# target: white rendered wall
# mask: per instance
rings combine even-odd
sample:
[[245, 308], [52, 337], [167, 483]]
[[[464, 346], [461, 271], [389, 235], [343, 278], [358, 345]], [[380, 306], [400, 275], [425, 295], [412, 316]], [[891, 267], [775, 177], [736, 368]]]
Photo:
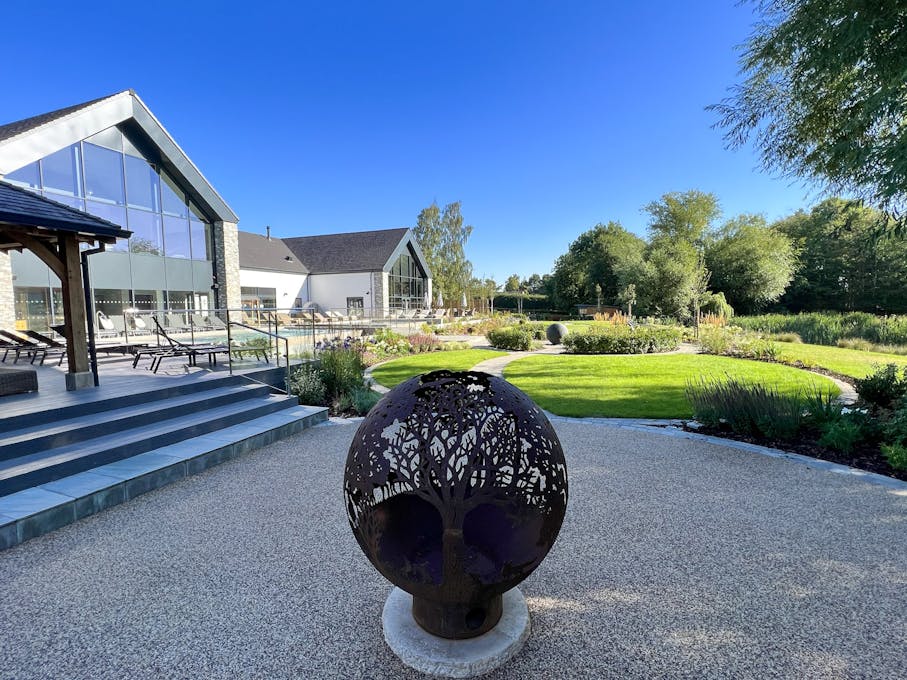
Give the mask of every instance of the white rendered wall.
[[371, 315], [380, 315], [384, 313], [381, 301], [372, 302], [374, 295], [371, 272], [354, 272], [337, 274], [315, 274], [309, 275], [309, 284], [310, 300], [317, 303], [324, 309], [347, 310], [347, 297], [359, 297], [363, 298], [365, 313]]
[[307, 293], [306, 280], [307, 275], [258, 270], [240, 269], [240, 287], [272, 288], [276, 290], [277, 307], [281, 309], [293, 307], [297, 297], [302, 299], [303, 304], [309, 300]]

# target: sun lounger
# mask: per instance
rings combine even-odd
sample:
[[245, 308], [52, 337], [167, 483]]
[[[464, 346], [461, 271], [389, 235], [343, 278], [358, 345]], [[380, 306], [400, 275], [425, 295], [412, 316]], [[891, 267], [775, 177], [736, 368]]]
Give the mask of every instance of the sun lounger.
[[202, 315], [198, 314], [194, 314], [190, 317], [195, 330], [213, 330], [214, 328]]
[[190, 366], [197, 365], [197, 356], [207, 356], [209, 365], [215, 365], [217, 354], [229, 354], [230, 348], [224, 345], [212, 344], [192, 344], [180, 342], [171, 337], [155, 316], [151, 316], [157, 328], [158, 335], [166, 341], [167, 345], [154, 348], [150, 347], [136, 352], [132, 367], [137, 367], [140, 360], [143, 356], [149, 356], [152, 360], [149, 369], [156, 374], [164, 358], [182, 356], [186, 357]]
[[210, 327], [214, 330], [226, 330], [227, 324], [221, 319], [215, 315], [209, 315], [206, 320]]
[[48, 355], [58, 356], [60, 365], [66, 353], [65, 348], [53, 347], [45, 343], [36, 341], [17, 331], [0, 330], [0, 335], [9, 345], [4, 350], [3, 362], [7, 358], [10, 351], [15, 351], [15, 358], [13, 363], [17, 363], [23, 353], [31, 359], [29, 363], [33, 364], [40, 358], [39, 365], [43, 364]]
[[95, 334], [98, 338], [115, 337], [119, 335], [119, 333], [113, 321], [102, 311], [97, 311], [97, 325]]
[[[176, 314], [165, 314], [164, 317], [165, 324], [164, 325], [164, 330], [172, 333], [177, 332], [185, 332], [190, 330], [190, 326], [185, 321], [182, 315]], [[157, 323], [157, 317], [153, 317]]]

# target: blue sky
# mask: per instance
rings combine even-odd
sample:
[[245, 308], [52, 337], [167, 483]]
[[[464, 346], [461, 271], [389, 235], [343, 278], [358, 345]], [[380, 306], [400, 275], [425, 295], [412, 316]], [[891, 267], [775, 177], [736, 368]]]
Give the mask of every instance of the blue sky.
[[802, 185], [763, 175], [751, 150], [727, 151], [706, 105], [719, 101], [738, 73], [735, 46], [744, 40], [754, 19], [750, 6], [730, 0], [623, 2], [367, 2], [229, 3], [225, 2], [77, 3], [47, 1], [4, 5], [5, 25], [35, 27], [3, 33], [7, 68], [0, 72], [0, 122], [8, 122], [133, 87], [238, 214], [241, 229], [290, 236], [413, 225], [422, 207], [461, 200], [464, 217], [475, 229], [466, 249], [477, 273], [503, 281], [508, 274], [546, 273], [575, 237], [599, 221], [614, 220], [642, 235], [647, 223], [641, 207], [665, 193], [695, 188], [716, 193], [726, 216], [756, 211], [773, 220], [815, 200]]

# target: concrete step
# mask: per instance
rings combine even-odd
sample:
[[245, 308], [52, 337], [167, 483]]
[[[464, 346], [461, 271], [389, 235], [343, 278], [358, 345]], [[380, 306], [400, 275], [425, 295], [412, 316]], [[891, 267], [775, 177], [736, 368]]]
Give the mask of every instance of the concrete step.
[[299, 402], [294, 396], [270, 395], [266, 397], [256, 397], [144, 425], [127, 430], [103, 435], [89, 440], [21, 456], [0, 462], [0, 497], [145, 452], [229, 427], [235, 424], [296, 406]]
[[211, 432], [166, 445], [123, 459], [40, 484], [0, 498], [0, 549], [8, 548], [31, 538], [44, 534], [152, 490], [174, 482], [296, 433], [327, 420], [327, 409], [321, 407], [292, 406]]
[[118, 394], [114, 397], [94, 399], [81, 391], [64, 395], [74, 401], [58, 407], [35, 410], [28, 404], [16, 405], [19, 411], [9, 415], [0, 414], [0, 433], [10, 432], [47, 423], [51, 423], [126, 407], [147, 404], [157, 401], [229, 386], [246, 385], [250, 382], [237, 374], [233, 376], [215, 377], [182, 382], [176, 381], [172, 385], [126, 394]]
[[191, 392], [171, 397], [111, 410], [80, 415], [69, 419], [51, 421], [0, 434], [0, 461], [7, 460], [85, 441], [102, 436], [237, 402], [248, 399], [267, 396], [270, 392], [268, 386], [248, 383], [219, 386], [219, 381], [213, 389]]

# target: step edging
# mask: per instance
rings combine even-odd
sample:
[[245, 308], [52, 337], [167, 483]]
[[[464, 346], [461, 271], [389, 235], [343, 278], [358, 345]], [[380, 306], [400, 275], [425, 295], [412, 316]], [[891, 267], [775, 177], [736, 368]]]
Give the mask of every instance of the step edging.
[[[272, 420], [255, 432], [245, 430], [240, 438], [229, 441], [205, 435], [166, 446], [12, 494], [0, 499], [0, 550], [4, 550], [92, 515], [148, 492], [204, 471], [327, 420], [327, 409], [299, 406], [288, 410], [299, 411], [295, 419], [276, 424]], [[63, 493], [68, 487], [74, 495]], [[250, 430], [252, 420], [245, 423]], [[131, 467], [134, 474], [126, 472]]]

